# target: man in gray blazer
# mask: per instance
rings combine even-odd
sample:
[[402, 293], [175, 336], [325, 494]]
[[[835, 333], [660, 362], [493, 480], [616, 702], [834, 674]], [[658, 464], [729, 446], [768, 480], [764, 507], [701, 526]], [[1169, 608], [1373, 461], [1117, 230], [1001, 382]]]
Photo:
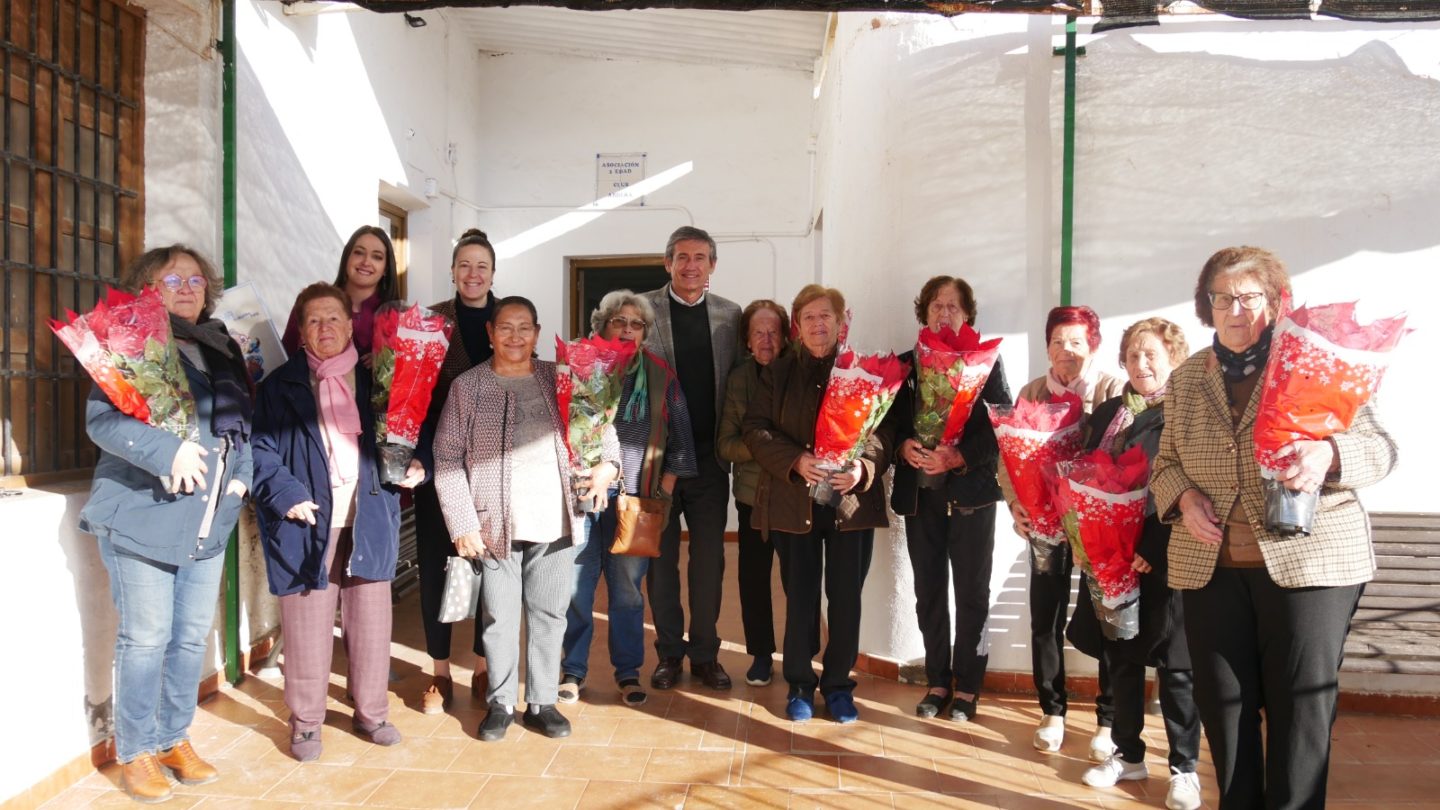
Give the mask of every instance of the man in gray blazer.
[[[720, 643], [716, 625], [720, 611], [724, 565], [723, 542], [729, 503], [729, 466], [716, 456], [715, 439], [728, 375], [735, 361], [740, 306], [706, 290], [716, 264], [716, 243], [704, 230], [687, 226], [674, 231], [667, 242], [665, 267], [672, 280], [665, 287], [645, 294], [656, 311], [656, 322], [648, 331], [647, 348], [663, 357], [676, 373], [689, 409], [699, 470], [698, 477], [678, 480], [674, 492], [670, 521], [662, 536], [660, 558], [653, 560], [648, 573], [648, 588], [657, 634], [656, 648], [659, 661], [651, 679], [653, 689], [672, 689], [680, 675], [685, 656], [690, 657], [692, 673], [711, 689], [728, 690], [732, 683], [717, 659]], [[689, 562], [687, 576], [690, 616], [688, 644], [685, 635], [685, 616], [680, 600], [679, 551], [682, 513], [689, 532]]]

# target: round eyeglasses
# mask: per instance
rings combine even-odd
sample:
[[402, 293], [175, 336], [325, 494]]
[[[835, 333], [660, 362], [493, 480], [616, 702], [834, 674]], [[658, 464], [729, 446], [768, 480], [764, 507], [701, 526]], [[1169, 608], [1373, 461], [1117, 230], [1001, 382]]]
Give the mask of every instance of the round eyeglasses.
[[1264, 292], [1254, 292], [1237, 295], [1221, 292], [1209, 292], [1208, 297], [1212, 307], [1222, 310], [1229, 310], [1237, 300], [1243, 309], [1252, 311], [1260, 309], [1264, 304], [1266, 296]]
[[191, 276], [187, 279], [177, 274], [172, 273], [162, 277], [156, 282], [156, 286], [162, 286], [173, 292], [179, 291], [187, 282], [190, 288], [197, 292], [205, 290], [208, 285], [206, 277], [202, 274]]

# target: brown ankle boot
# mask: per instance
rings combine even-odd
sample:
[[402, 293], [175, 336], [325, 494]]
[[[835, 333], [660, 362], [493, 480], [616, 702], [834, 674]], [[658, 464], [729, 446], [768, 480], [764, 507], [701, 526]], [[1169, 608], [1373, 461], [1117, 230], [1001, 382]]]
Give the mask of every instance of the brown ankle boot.
[[157, 803], [169, 800], [172, 796], [172, 791], [156, 756], [150, 753], [145, 753], [128, 762], [121, 764], [121, 788], [134, 800], [141, 803]]
[[182, 740], [169, 750], [160, 752], [158, 756], [159, 764], [170, 770], [177, 780], [186, 785], [201, 785], [211, 783], [218, 778], [218, 770], [199, 757], [188, 740]]

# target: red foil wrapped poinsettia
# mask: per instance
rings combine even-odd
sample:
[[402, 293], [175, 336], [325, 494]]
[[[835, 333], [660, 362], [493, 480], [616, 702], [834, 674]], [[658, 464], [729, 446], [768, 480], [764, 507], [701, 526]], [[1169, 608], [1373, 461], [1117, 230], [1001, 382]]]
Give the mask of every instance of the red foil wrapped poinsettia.
[[1064, 493], [1063, 501], [1076, 515], [1079, 537], [1090, 571], [1101, 588], [1103, 605], [1114, 608], [1138, 596], [1139, 578], [1132, 566], [1144, 521], [1148, 491], [1149, 461], [1142, 447], [1137, 445], [1115, 457], [1103, 450], [1096, 450], [1060, 465], [1060, 484]]
[[963, 324], [958, 334], [947, 325], [936, 331], [925, 327], [920, 330], [916, 345], [917, 391], [914, 424], [916, 439], [929, 450], [941, 445], [957, 445], [961, 439], [965, 424], [993, 368], [1001, 340], [997, 338], [982, 342], [979, 333], [967, 324]]
[[198, 438], [195, 404], [171, 332], [168, 312], [158, 291], [149, 288], [137, 296], [111, 288], [91, 312], [78, 316], [67, 309], [65, 321], [50, 320], [50, 327], [73, 353], [100, 389], [121, 412], [189, 441]]
[[887, 413], [910, 370], [910, 365], [889, 352], [865, 355], [843, 348], [838, 353], [820, 404], [815, 431], [814, 453], [822, 462], [839, 469], [860, 456], [868, 439]]
[[557, 402], [561, 416], [567, 420], [566, 443], [573, 466], [579, 470], [587, 470], [601, 462], [603, 452], [602, 439], [604, 427], [613, 422], [622, 391], [626, 370], [639, 348], [635, 342], [620, 339], [610, 340], [595, 336], [565, 342], [556, 336], [556, 358]]
[[421, 426], [426, 416], [455, 325], [449, 318], [415, 304], [406, 309], [396, 305], [385, 305], [375, 313], [372, 346], [375, 355], [373, 366], [375, 382], [372, 398], [375, 413], [377, 442], [416, 447]]
[[1066, 541], [1055, 499], [1055, 468], [1059, 462], [1072, 460], [1078, 453], [1082, 444], [1081, 423], [1083, 404], [1078, 396], [1068, 393], [1049, 402], [1032, 402], [1022, 399], [1011, 406], [999, 406], [986, 403], [1001, 457], [1018, 501], [1031, 518], [1032, 530], [1029, 538], [1033, 560], [1038, 570], [1051, 571], [1057, 550]]
[[1356, 321], [1353, 302], [1299, 308], [1289, 312], [1287, 300], [1274, 329], [1254, 430], [1255, 454], [1262, 471], [1277, 475], [1287, 468], [1290, 457], [1280, 451], [1295, 440], [1322, 440], [1349, 427], [1355, 415], [1378, 389], [1395, 347], [1408, 330], [1405, 315], [1378, 319], [1363, 326]]

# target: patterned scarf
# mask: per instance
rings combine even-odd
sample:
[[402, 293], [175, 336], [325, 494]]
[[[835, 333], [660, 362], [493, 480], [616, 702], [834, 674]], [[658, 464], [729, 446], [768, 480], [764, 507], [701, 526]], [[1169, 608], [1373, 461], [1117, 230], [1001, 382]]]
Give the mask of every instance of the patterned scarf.
[[319, 394], [320, 426], [329, 450], [328, 468], [332, 487], [357, 480], [359, 451], [358, 438], [361, 431], [361, 423], [354, 393], [346, 383], [345, 376], [353, 370], [358, 360], [358, 353], [352, 341], [341, 353], [323, 361], [309, 349], [305, 349], [309, 367], [319, 382]]
[[1128, 383], [1122, 397], [1122, 405], [1117, 410], [1101, 439], [1098, 447], [1114, 454], [1121, 452], [1126, 432], [1139, 414], [1155, 404], [1162, 402], [1168, 388], [1168, 382], [1148, 396], [1139, 394]]
[[1246, 378], [1253, 374], [1265, 365], [1270, 351], [1274, 325], [1265, 327], [1256, 343], [1242, 352], [1235, 352], [1223, 346], [1220, 342], [1217, 333], [1212, 342], [1213, 353], [1225, 378], [1230, 381], [1237, 382]]
[[633, 357], [626, 371], [627, 375], [634, 374], [634, 381], [631, 394], [626, 403], [624, 411], [624, 419], [629, 422], [639, 422], [645, 420], [648, 410], [648, 388], [646, 366], [644, 359], [644, 350], [640, 349]]
[[1091, 392], [1098, 381], [1099, 375], [1098, 369], [1093, 362], [1087, 361], [1081, 373], [1074, 378], [1068, 385], [1061, 383], [1052, 368], [1047, 371], [1046, 382], [1048, 391], [1052, 397], [1061, 396], [1067, 392], [1071, 392], [1079, 396], [1082, 402], [1089, 403]]

